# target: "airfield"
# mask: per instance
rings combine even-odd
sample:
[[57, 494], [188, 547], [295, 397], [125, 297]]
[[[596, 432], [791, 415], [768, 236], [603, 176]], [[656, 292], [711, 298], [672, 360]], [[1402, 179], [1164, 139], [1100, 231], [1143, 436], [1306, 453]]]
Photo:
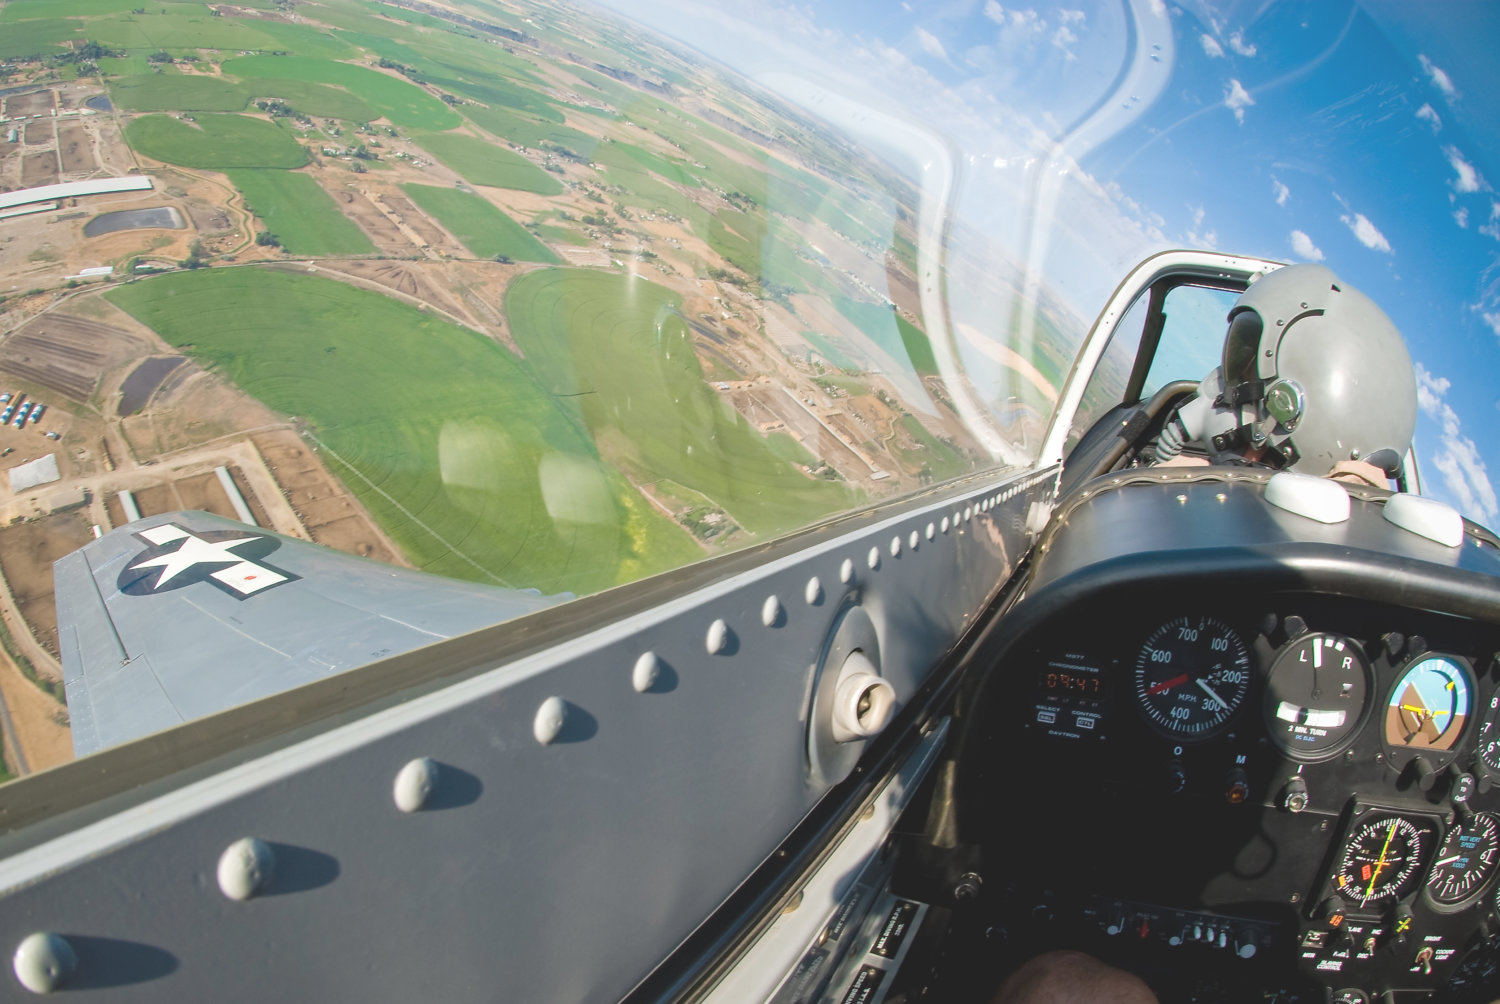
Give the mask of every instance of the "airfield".
[[0, 219], [0, 386], [50, 405], [40, 425], [0, 430], [0, 470], [52, 453], [59, 480], [19, 493], [0, 488], [0, 602], [9, 659], [0, 668], [9, 767], [36, 771], [69, 755], [65, 711], [47, 691], [60, 679], [49, 562], [127, 520], [122, 491], [146, 514], [188, 507], [235, 515], [214, 471], [223, 466], [260, 525], [354, 553], [447, 575], [544, 592], [589, 593], [783, 533], [820, 517], [972, 470], [981, 454], [952, 408], [925, 332], [915, 276], [914, 190], [884, 167], [695, 61], [592, 13], [550, 6], [350, 0], [134, 6], [133, 0], [11, 0], [0, 13], [0, 193], [90, 179], [149, 178], [150, 190], [83, 195]]

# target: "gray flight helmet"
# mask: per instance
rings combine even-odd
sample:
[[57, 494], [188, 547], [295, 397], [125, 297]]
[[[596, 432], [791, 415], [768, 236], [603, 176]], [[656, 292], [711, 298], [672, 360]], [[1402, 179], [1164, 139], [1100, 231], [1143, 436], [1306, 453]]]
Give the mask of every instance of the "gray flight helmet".
[[1411, 444], [1418, 407], [1413, 363], [1401, 335], [1386, 314], [1365, 295], [1341, 282], [1332, 270], [1319, 264], [1291, 265], [1265, 275], [1249, 287], [1231, 309], [1222, 359], [1224, 391], [1219, 404], [1237, 408], [1247, 419], [1219, 447], [1264, 447], [1273, 462], [1302, 473], [1325, 475], [1341, 460], [1366, 460], [1393, 473]]

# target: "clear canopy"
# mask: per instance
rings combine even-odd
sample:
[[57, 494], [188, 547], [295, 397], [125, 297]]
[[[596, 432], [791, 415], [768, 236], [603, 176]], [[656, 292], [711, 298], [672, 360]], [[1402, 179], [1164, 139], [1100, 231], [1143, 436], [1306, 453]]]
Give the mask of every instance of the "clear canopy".
[[[124, 0], [12, 0], [0, 10], [0, 442], [0, 546], [5, 764], [16, 775], [70, 758], [95, 607], [121, 624], [133, 598], [200, 587], [249, 604], [307, 578], [263, 531], [478, 586], [433, 607], [480, 610], [489, 592], [521, 598], [506, 611], [614, 587], [977, 471], [1034, 465], [1067, 374], [1100, 306], [1133, 263], [1162, 248], [1185, 247], [1327, 264], [1389, 312], [1412, 348], [1422, 412], [1416, 442], [1426, 490], [1490, 525], [1500, 513], [1489, 475], [1500, 333], [1500, 205], [1491, 187], [1500, 97], [1491, 58], [1500, 11], [1478, 4], [1119, 2], [1050, 5], [621, 0], [604, 7], [509, 0], [256, 0], [232, 5]], [[1224, 301], [1198, 298], [1177, 318], [1150, 379], [1199, 379], [1218, 356]], [[260, 528], [244, 532], [182, 518], [143, 537], [132, 520], [201, 510]], [[116, 550], [70, 579], [52, 561], [114, 540]], [[193, 659], [163, 620], [151, 644]], [[479, 613], [434, 627], [435, 637], [478, 626]], [[262, 695], [255, 688], [210, 695], [222, 705]], [[91, 569], [99, 597], [78, 597]]]

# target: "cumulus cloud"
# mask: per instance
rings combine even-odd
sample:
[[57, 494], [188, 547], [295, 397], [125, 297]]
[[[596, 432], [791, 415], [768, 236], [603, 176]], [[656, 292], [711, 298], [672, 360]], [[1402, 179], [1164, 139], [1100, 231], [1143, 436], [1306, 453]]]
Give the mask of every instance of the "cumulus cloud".
[[1254, 100], [1237, 79], [1232, 79], [1225, 88], [1224, 99], [1225, 106], [1232, 110], [1238, 122], [1243, 123], [1245, 115], [1244, 108], [1255, 104]]
[[1206, 209], [1202, 206], [1193, 207], [1189, 207], [1192, 214], [1192, 223], [1186, 240], [1189, 246], [1213, 250], [1217, 250], [1217, 237], [1216, 230], [1202, 230], [1206, 216]]
[[1441, 118], [1432, 107], [1429, 103], [1424, 103], [1415, 113], [1417, 118], [1428, 123], [1435, 134], [1441, 130], [1442, 126]]
[[1300, 230], [1293, 230], [1290, 235], [1291, 246], [1296, 255], [1306, 261], [1320, 262], [1325, 259], [1324, 253], [1317, 247], [1306, 233]]
[[1243, 30], [1236, 30], [1228, 39], [1229, 46], [1238, 55], [1248, 58], [1254, 57], [1257, 53], [1257, 49], [1255, 45], [1247, 43], [1244, 39]]
[[[995, 0], [986, 0], [983, 10], [984, 16], [1003, 28], [1019, 29], [1023, 34], [1039, 34], [1047, 29], [1048, 23], [1033, 9], [1006, 8]], [[1068, 24], [1069, 20], [1064, 17], [1063, 24]]]
[[1500, 514], [1500, 501], [1488, 476], [1486, 467], [1472, 439], [1463, 435], [1460, 421], [1456, 413], [1443, 398], [1452, 385], [1448, 378], [1435, 376], [1417, 362], [1415, 368], [1418, 386], [1418, 404], [1424, 414], [1438, 422], [1442, 430], [1439, 449], [1430, 459], [1431, 466], [1441, 474], [1446, 487], [1465, 513], [1492, 525]]
[[1212, 58], [1223, 58], [1224, 54], [1223, 48], [1217, 40], [1211, 35], [1205, 33], [1200, 35], [1200, 43], [1206, 55]]
[[1491, 200], [1490, 214], [1488, 221], [1478, 227], [1478, 232], [1496, 240], [1500, 240], [1500, 203]]
[[1366, 217], [1358, 212], [1351, 215], [1341, 215], [1340, 219], [1351, 231], [1359, 242], [1368, 248], [1386, 253], [1393, 253], [1393, 249], [1380, 230]]
[[1086, 13], [1082, 10], [1074, 10], [1064, 9], [1059, 12], [1059, 18], [1062, 24], [1068, 25], [1075, 24], [1082, 24], [1086, 19]]
[[1274, 196], [1277, 206], [1284, 206], [1289, 198], [1290, 194], [1290, 190], [1286, 185], [1273, 176], [1272, 179]]
[[1065, 23], [1058, 27], [1051, 40], [1051, 44], [1063, 52], [1068, 60], [1073, 60], [1077, 57], [1071, 50], [1071, 46], [1078, 41], [1078, 37]]
[[1454, 211], [1453, 217], [1457, 225], [1461, 228], [1467, 229], [1469, 212], [1466, 207], [1460, 207]]
[[1460, 151], [1454, 146], [1444, 147], [1444, 153], [1458, 177], [1450, 183], [1455, 190], [1460, 193], [1473, 193], [1487, 187], [1477, 170], [1469, 163], [1465, 159]]
[[938, 38], [919, 26], [915, 30], [919, 44], [923, 51], [935, 58], [946, 61], [948, 57], [945, 49]]
[[1428, 78], [1444, 97], [1451, 102], [1459, 96], [1458, 90], [1446, 72], [1432, 63], [1430, 59], [1424, 54], [1419, 54], [1419, 61]]

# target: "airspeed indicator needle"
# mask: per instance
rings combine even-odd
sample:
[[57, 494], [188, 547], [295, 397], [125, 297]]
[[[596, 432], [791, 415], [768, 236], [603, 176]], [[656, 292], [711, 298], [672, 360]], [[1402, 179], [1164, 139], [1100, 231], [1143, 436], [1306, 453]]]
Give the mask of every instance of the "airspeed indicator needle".
[[1232, 710], [1230, 705], [1221, 698], [1214, 690], [1210, 688], [1205, 680], [1201, 678], [1195, 681], [1198, 687], [1200, 688], [1222, 707], [1227, 711]]

